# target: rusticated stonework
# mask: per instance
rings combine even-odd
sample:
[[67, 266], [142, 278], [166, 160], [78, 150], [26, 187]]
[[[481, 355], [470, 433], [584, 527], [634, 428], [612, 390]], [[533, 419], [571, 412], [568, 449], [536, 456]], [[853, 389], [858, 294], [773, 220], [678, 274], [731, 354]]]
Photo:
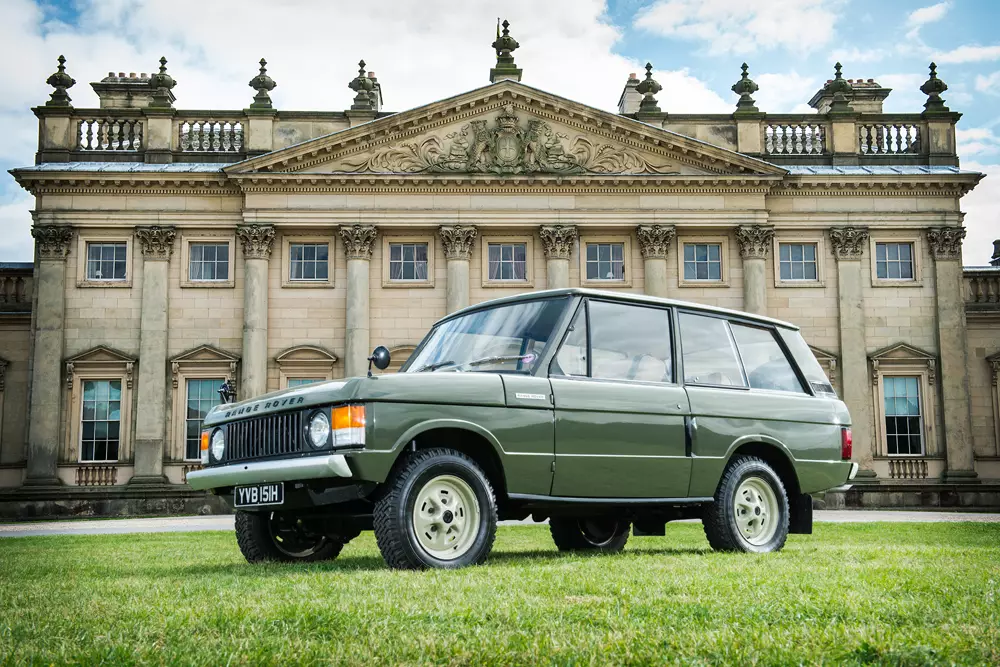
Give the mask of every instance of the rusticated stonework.
[[774, 234], [773, 227], [758, 225], [743, 225], [736, 228], [736, 237], [739, 245], [741, 257], [745, 259], [766, 259]]
[[577, 228], [573, 226], [554, 225], [556, 226], [544, 226], [540, 228], [539, 233], [546, 259], [570, 259], [574, 244], [577, 237]]
[[966, 228], [958, 226], [952, 227], [942, 227], [930, 228], [926, 230], [926, 235], [933, 257], [937, 260], [961, 260], [962, 241], [966, 235]]
[[270, 225], [253, 225], [237, 226], [237, 235], [241, 242], [245, 259], [269, 259], [272, 250], [275, 233], [274, 227]]
[[339, 233], [344, 243], [347, 259], [358, 259], [371, 260], [377, 235], [377, 231], [374, 226], [362, 225], [358, 224], [350, 227], [340, 227]]
[[439, 228], [439, 234], [441, 238], [445, 256], [449, 260], [470, 260], [473, 245], [478, 233], [476, 227], [470, 226], [454, 225], [456, 226], [443, 226]]
[[50, 225], [40, 226], [36, 225], [31, 228], [31, 233], [35, 240], [35, 245], [40, 259], [51, 259], [64, 260], [69, 252], [73, 235], [73, 228], [68, 226], [60, 226]]
[[860, 260], [869, 239], [869, 231], [867, 227], [859, 227], [848, 226], [844, 227], [833, 227], [829, 231], [833, 253], [838, 260]]
[[666, 259], [669, 248], [676, 235], [676, 228], [672, 226], [651, 225], [647, 226], [641, 225], [636, 227], [636, 234], [641, 254], [644, 259]]
[[148, 227], [135, 227], [135, 235], [140, 245], [145, 260], [169, 260], [173, 249], [173, 245], [176, 235], [175, 227], [148, 226]]

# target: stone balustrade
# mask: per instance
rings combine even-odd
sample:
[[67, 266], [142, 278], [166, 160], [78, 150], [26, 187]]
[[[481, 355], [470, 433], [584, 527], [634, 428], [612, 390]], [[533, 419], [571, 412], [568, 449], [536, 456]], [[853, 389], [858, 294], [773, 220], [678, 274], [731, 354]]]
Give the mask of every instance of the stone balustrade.
[[142, 120], [138, 118], [82, 118], [77, 121], [79, 144], [78, 149], [83, 152], [114, 151], [139, 152], [143, 146], [144, 129]]
[[964, 273], [966, 311], [972, 311], [993, 310], [1000, 311], [1000, 267], [966, 267]]
[[761, 126], [763, 133], [761, 143], [765, 155], [772, 156], [823, 155], [829, 152], [827, 139], [829, 132], [828, 125], [813, 118], [797, 117], [793, 119], [767, 119]]
[[29, 263], [0, 263], [0, 311], [9, 312], [30, 311], [32, 299], [33, 277], [33, 265]]
[[899, 458], [900, 459], [889, 459], [889, 475], [890, 479], [926, 479], [928, 475], [928, 465], [926, 459], [921, 459]]
[[76, 477], [75, 481], [77, 486], [113, 486], [117, 484], [117, 478], [118, 468], [114, 465], [82, 465], [76, 468]]
[[197, 119], [186, 117], [182, 120], [175, 121], [177, 138], [175, 149], [185, 153], [198, 152], [223, 153], [230, 153], [242, 156], [244, 144], [244, 120], [232, 118], [222, 120], [213, 118]]

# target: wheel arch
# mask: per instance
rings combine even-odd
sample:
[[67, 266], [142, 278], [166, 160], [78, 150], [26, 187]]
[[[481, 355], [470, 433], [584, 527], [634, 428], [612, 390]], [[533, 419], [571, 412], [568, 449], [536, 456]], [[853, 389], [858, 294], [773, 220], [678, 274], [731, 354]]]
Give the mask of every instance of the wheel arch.
[[794, 457], [780, 441], [770, 437], [758, 435], [745, 437], [735, 443], [727, 456], [726, 468], [733, 457], [741, 455], [754, 456], [761, 459], [773, 468], [785, 487], [789, 505], [789, 532], [796, 534], [810, 534], [812, 530], [812, 497], [808, 494], [803, 494], [794, 465]]

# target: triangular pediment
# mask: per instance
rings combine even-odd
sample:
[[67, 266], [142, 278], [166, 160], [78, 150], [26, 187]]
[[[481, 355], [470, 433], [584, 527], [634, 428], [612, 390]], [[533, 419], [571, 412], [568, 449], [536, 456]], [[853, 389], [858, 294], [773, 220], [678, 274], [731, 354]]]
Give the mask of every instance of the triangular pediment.
[[916, 347], [901, 342], [880, 349], [874, 352], [870, 356], [871, 360], [932, 360], [936, 359], [935, 355]]
[[98, 346], [73, 356], [66, 359], [66, 363], [131, 363], [135, 362], [136, 358], [125, 353], [106, 346]]
[[303, 176], [370, 175], [374, 177], [398, 177], [433, 175], [439, 177], [526, 177], [703, 176], [782, 176], [787, 171], [770, 163], [632, 119], [555, 96], [514, 81], [503, 81], [468, 93], [372, 121], [238, 163], [224, 169], [232, 177], [271, 174]]
[[240, 357], [217, 348], [210, 345], [202, 345], [182, 353], [169, 360], [173, 363], [184, 362], [238, 362]]
[[835, 354], [826, 350], [810, 345], [808, 346], [816, 359], [822, 362], [835, 362], [839, 359]]

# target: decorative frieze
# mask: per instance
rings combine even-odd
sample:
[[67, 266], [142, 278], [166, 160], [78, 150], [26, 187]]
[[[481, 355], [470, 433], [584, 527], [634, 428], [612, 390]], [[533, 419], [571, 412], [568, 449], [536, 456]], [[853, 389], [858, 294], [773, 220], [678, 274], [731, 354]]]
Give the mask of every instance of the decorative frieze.
[[966, 228], [959, 226], [952, 227], [942, 227], [930, 228], [926, 230], [926, 235], [934, 260], [961, 260], [962, 242], [966, 235]]
[[35, 245], [40, 259], [64, 260], [69, 252], [73, 235], [73, 228], [68, 226], [44, 225], [35, 225], [30, 229], [35, 241]]
[[831, 244], [835, 257], [839, 260], [860, 260], [869, 239], [869, 231], [867, 227], [860, 227], [846, 226], [844, 227], [834, 227], [829, 230]]
[[473, 246], [478, 233], [477, 228], [473, 226], [453, 225], [455, 226], [443, 226], [438, 229], [442, 242], [446, 259], [451, 260], [470, 260]]
[[739, 245], [741, 257], [745, 259], [766, 259], [774, 234], [774, 227], [759, 225], [743, 225], [736, 228], [736, 237]]
[[573, 247], [578, 235], [576, 226], [555, 225], [541, 227], [539, 234], [546, 259], [570, 259]]
[[639, 225], [636, 229], [636, 234], [641, 254], [644, 259], [665, 259], [669, 250], [670, 245], [676, 236], [676, 226], [664, 226], [655, 224], [653, 225]]
[[374, 226], [357, 224], [350, 227], [340, 227], [339, 232], [344, 244], [347, 259], [356, 259], [371, 260], [377, 235], [377, 230]]
[[244, 257], [248, 259], [269, 259], [273, 246], [275, 231], [272, 225], [253, 225], [238, 226], [236, 231], [242, 246]]
[[169, 260], [173, 250], [173, 244], [176, 237], [176, 231], [174, 227], [148, 226], [148, 227], [135, 227], [135, 235], [139, 242], [145, 260]]

